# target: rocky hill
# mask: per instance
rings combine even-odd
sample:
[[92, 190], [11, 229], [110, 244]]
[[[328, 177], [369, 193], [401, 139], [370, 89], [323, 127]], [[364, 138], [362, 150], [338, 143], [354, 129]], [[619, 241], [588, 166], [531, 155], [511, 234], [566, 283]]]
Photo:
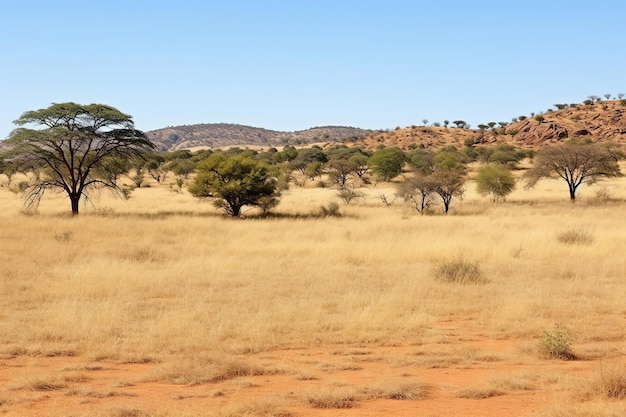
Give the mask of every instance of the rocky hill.
[[373, 149], [383, 146], [395, 146], [406, 150], [415, 147], [438, 148], [450, 145], [461, 146], [472, 143], [477, 144], [505, 143], [524, 148], [533, 148], [574, 139], [589, 140], [596, 142], [605, 142], [626, 145], [626, 100], [591, 101], [587, 100], [584, 104], [558, 105], [558, 109], [528, 116], [521, 116], [503, 126], [499, 123], [492, 124], [493, 128], [483, 124], [482, 129], [469, 129], [454, 127], [438, 127], [414, 126], [406, 128], [397, 128], [393, 131], [377, 132], [354, 142], [356, 146], [368, 149]]
[[626, 101], [620, 100], [598, 101], [592, 103], [575, 105], [556, 111], [552, 111], [513, 123], [507, 128], [507, 132], [512, 136], [512, 143], [518, 146], [533, 147], [575, 139], [590, 140], [594, 142], [604, 142], [626, 144]]
[[185, 149], [212, 148], [220, 148], [236, 146], [261, 146], [265, 147], [291, 145], [302, 145], [310, 143], [352, 141], [370, 135], [372, 131], [352, 127], [334, 126], [315, 127], [307, 130], [292, 132], [283, 132], [241, 125], [220, 123], [221, 124], [201, 124], [169, 127], [152, 131], [146, 132], [149, 139], [155, 143], [158, 149], [163, 151]]
[[330, 146], [338, 142], [367, 149], [396, 146], [406, 150], [414, 147], [439, 148], [450, 145], [459, 147], [474, 144], [508, 143], [517, 147], [532, 148], [573, 139], [590, 140], [596, 142], [609, 142], [626, 145], [626, 100], [602, 100], [598, 99], [579, 104], [555, 105], [557, 109], [515, 118], [509, 123], [488, 123], [476, 129], [434, 126], [414, 126], [386, 131], [375, 131], [349, 127], [333, 126], [317, 127], [297, 132], [283, 132], [234, 124], [202, 124], [171, 127], [147, 132], [148, 137], [162, 150], [259, 146], [264, 147], [318, 143], [323, 146]]

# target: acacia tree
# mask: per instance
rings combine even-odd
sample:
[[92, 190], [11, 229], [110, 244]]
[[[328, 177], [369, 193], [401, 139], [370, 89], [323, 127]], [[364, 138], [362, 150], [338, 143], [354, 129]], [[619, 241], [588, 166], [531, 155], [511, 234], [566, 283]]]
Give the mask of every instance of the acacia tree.
[[244, 153], [232, 156], [228, 156], [223, 153], [214, 153], [205, 160], [199, 163], [197, 167], [197, 174], [189, 190], [195, 197], [216, 197], [215, 205], [223, 210], [232, 217], [240, 217], [242, 206], [259, 206], [271, 208], [277, 204], [280, 193], [278, 189], [278, 182], [271, 166], [262, 161], [255, 160], [251, 155]]
[[410, 164], [414, 170], [413, 176], [397, 186], [397, 195], [401, 196], [407, 201], [411, 201], [418, 212], [422, 214], [426, 213], [432, 201], [432, 195], [437, 195], [441, 198], [444, 208], [444, 214], [448, 213], [453, 198], [462, 196], [464, 192], [465, 174], [466, 169], [460, 154], [451, 150], [444, 150], [434, 153], [424, 150], [417, 150], [410, 155]]
[[19, 126], [36, 126], [36, 129], [23, 127], [14, 130], [7, 141], [9, 147], [8, 158], [21, 166], [32, 167], [36, 174], [25, 195], [25, 207], [36, 208], [46, 190], [54, 190], [66, 193], [70, 199], [72, 214], [77, 215], [79, 211], [79, 202], [82, 196], [88, 198], [90, 189], [108, 188], [118, 195], [123, 195], [122, 189], [118, 186], [116, 180], [120, 169], [120, 164], [111, 163], [114, 159], [127, 160], [138, 158], [146, 151], [152, 150], [154, 146], [141, 131], [135, 129], [132, 117], [110, 106], [102, 104], [82, 105], [69, 102], [67, 103], [54, 103], [47, 108], [26, 112], [14, 123]]
[[444, 207], [444, 214], [448, 214], [451, 203], [454, 197], [462, 197], [464, 193], [464, 186], [465, 180], [464, 171], [456, 169], [437, 169], [430, 177], [433, 184], [433, 191], [441, 197]]
[[422, 215], [426, 214], [432, 201], [431, 197], [436, 185], [431, 175], [427, 173], [419, 170], [415, 172], [414, 176], [398, 184], [396, 188], [396, 195], [400, 196], [406, 201], [411, 201], [416, 210]]
[[357, 171], [358, 165], [352, 161], [348, 159], [332, 159], [328, 164], [328, 170], [329, 176], [332, 182], [336, 185], [339, 190], [344, 190], [346, 187], [351, 175]]
[[543, 148], [536, 153], [534, 165], [524, 176], [526, 181], [526, 188], [532, 188], [541, 178], [561, 178], [567, 183], [571, 202], [575, 202], [577, 189], [584, 183], [592, 184], [603, 178], [621, 176], [617, 155], [607, 147], [596, 143], [582, 143], [572, 142], [561, 145]]

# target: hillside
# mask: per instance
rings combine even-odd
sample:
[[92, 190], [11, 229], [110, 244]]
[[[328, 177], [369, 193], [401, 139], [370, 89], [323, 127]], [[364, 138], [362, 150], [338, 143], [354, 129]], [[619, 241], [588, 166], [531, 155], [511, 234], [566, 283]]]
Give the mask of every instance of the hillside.
[[492, 128], [478, 129], [468, 129], [453, 127], [414, 126], [406, 128], [397, 128], [393, 131], [377, 132], [354, 142], [356, 146], [368, 149], [393, 146], [407, 149], [418, 146], [429, 148], [440, 148], [448, 145], [463, 146], [466, 140], [471, 140], [474, 144], [508, 143], [518, 147], [531, 148], [573, 139], [586, 139], [596, 142], [607, 142], [626, 145], [626, 100], [614, 100], [590, 102], [588, 99], [587, 104], [559, 105], [562, 109], [548, 111], [544, 113], [518, 117], [504, 128], [497, 124]]
[[241, 125], [220, 123], [221, 124], [200, 124], [170, 127], [147, 132], [148, 138], [156, 144], [158, 149], [163, 151], [170, 150], [201, 148], [218, 148], [236, 146], [262, 146], [267, 147], [271, 146], [298, 145], [320, 142], [335, 142], [347, 140], [353, 140], [370, 135], [371, 131], [352, 127], [332, 126], [316, 127], [302, 131], [290, 132], [283, 132]]
[[351, 127], [333, 126], [317, 127], [297, 132], [284, 132], [234, 124], [201, 124], [169, 127], [148, 132], [148, 136], [161, 151], [182, 149], [215, 148], [238, 146], [260, 146], [264, 147], [318, 143], [326, 146], [340, 142], [368, 149], [395, 146], [405, 149], [417, 147], [438, 148], [450, 145], [463, 146], [470, 141], [475, 144], [508, 143], [518, 147], [531, 148], [572, 139], [587, 139], [594, 141], [626, 144], [626, 102], [622, 100], [591, 101], [587, 99], [586, 104], [557, 105], [560, 109], [517, 117], [503, 127], [498, 123], [491, 128], [471, 129], [452, 127], [414, 126], [387, 131], [374, 131]]
[[531, 147], [560, 142], [571, 139], [588, 139], [594, 142], [604, 142], [626, 144], [626, 101], [618, 100], [595, 102], [591, 104], [579, 104], [574, 107], [568, 107], [561, 110], [547, 112], [541, 115], [511, 124], [506, 130], [512, 134], [512, 143], [518, 146]]

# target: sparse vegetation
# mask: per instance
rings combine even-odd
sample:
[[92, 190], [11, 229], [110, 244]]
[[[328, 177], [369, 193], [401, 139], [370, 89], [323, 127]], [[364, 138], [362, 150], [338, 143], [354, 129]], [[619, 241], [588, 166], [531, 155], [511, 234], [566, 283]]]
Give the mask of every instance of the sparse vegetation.
[[576, 359], [576, 355], [572, 352], [571, 347], [572, 337], [570, 331], [561, 325], [555, 325], [553, 329], [544, 331], [542, 336], [538, 344], [540, 356], [551, 359], [570, 360]]
[[471, 262], [462, 257], [461, 257], [450, 260], [446, 260], [439, 263], [435, 266], [434, 273], [436, 277], [442, 281], [450, 283], [470, 284], [483, 283], [485, 282], [485, 278], [478, 262]]
[[[143, 162], [118, 178], [120, 185], [131, 184], [137, 168], [146, 174], [128, 203], [102, 196], [96, 208], [89, 206], [78, 219], [59, 216], [65, 197], [51, 194], [42, 201], [38, 215], [19, 215], [20, 200], [5, 186], [0, 189], [1, 216], [3, 249], [0, 287], [4, 309], [12, 313], [2, 320], [0, 355], [5, 389], [0, 391], [0, 412], [19, 415], [55, 403], [45, 414], [56, 417], [67, 414], [109, 416], [201, 414], [220, 416], [283, 416], [362, 411], [373, 416], [398, 399], [412, 413], [422, 399], [447, 402], [451, 409], [467, 401], [502, 413], [496, 396], [526, 412], [525, 395], [554, 399], [534, 406], [533, 414], [559, 409], [559, 398], [575, 399], [575, 406], [561, 406], [561, 415], [617, 415], [624, 399], [623, 342], [623, 209], [626, 193], [624, 177], [609, 177], [597, 198], [573, 206], [555, 198], [561, 178], [546, 178], [531, 190], [511, 190], [504, 205], [489, 204], [477, 194], [479, 163], [508, 168], [514, 179], [531, 169], [533, 154], [505, 144], [507, 139], [485, 130], [486, 140], [503, 141], [489, 144], [477, 139], [478, 131], [464, 131], [462, 139], [437, 151], [427, 144], [402, 151], [407, 161], [398, 177], [372, 184], [351, 170], [342, 189], [361, 193], [347, 205], [337, 203], [340, 186], [331, 175], [331, 160], [355, 161], [367, 178], [371, 151], [335, 146], [259, 151], [247, 149], [173, 153], [164, 156], [169, 181], [153, 179]], [[229, 158], [248, 158], [267, 167], [278, 188], [301, 180], [302, 186], [282, 193], [279, 207], [271, 196], [246, 214], [248, 221], [231, 221], [210, 205], [198, 203], [189, 193], [172, 192], [194, 182], [197, 173], [187, 171], [216, 154]], [[455, 204], [450, 216], [417, 216], [415, 210], [439, 215], [443, 201], [430, 187], [423, 206], [416, 181], [446, 170], [463, 174], [463, 203]], [[149, 383], [168, 391], [159, 400], [158, 412], [145, 408]], [[33, 173], [14, 172], [11, 190]], [[566, 322], [578, 335], [574, 356], [571, 332], [553, 322]], [[392, 203], [394, 189], [411, 204]], [[550, 358], [577, 359], [574, 378], [571, 364]], [[303, 173], [291, 161], [308, 161]], [[181, 160], [190, 163], [175, 174]], [[408, 130], [392, 132], [406, 139]], [[116, 409], [102, 405], [114, 400]], [[430, 130], [417, 126], [415, 134]]]

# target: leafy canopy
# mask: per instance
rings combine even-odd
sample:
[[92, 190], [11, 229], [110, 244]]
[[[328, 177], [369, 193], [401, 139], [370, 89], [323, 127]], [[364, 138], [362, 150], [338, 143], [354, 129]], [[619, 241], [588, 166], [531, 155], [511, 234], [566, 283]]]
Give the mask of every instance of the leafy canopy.
[[47, 108], [26, 112], [14, 123], [20, 127], [12, 132], [7, 142], [10, 148], [6, 157], [20, 166], [36, 172], [35, 179], [30, 185], [25, 196], [26, 208], [36, 208], [45, 191], [52, 190], [66, 193], [71, 201], [72, 214], [78, 214], [80, 197], [88, 197], [88, 191], [99, 188], [108, 188], [122, 196], [122, 191], [117, 184], [117, 178], [128, 165], [121, 162], [140, 157], [143, 153], [155, 147], [141, 131], [135, 129], [132, 117], [110, 106], [102, 104], [82, 105], [70, 102], [53, 104]]
[[373, 153], [368, 162], [377, 178], [383, 181], [388, 181], [394, 178], [400, 174], [403, 166], [406, 161], [406, 156], [402, 150], [396, 147], [382, 148]]
[[242, 153], [230, 156], [223, 153], [215, 153], [197, 165], [197, 175], [189, 190], [195, 197], [215, 197], [217, 206], [224, 209], [227, 214], [234, 217], [239, 217], [243, 206], [276, 206], [279, 194], [275, 168], [262, 161], [255, 160], [250, 154]]
[[567, 183], [571, 202], [575, 202], [577, 189], [582, 183], [592, 184], [603, 178], [619, 176], [621, 172], [618, 163], [618, 155], [605, 146], [597, 143], [590, 143], [570, 142], [565, 144], [543, 148], [537, 152], [533, 167], [525, 173], [526, 188], [533, 187], [541, 178], [560, 178]]
[[484, 195], [491, 194], [494, 202], [497, 202], [499, 198], [504, 198], [514, 190], [516, 182], [511, 172], [506, 166], [498, 164], [489, 164], [479, 168], [476, 176], [477, 190], [479, 194]]

